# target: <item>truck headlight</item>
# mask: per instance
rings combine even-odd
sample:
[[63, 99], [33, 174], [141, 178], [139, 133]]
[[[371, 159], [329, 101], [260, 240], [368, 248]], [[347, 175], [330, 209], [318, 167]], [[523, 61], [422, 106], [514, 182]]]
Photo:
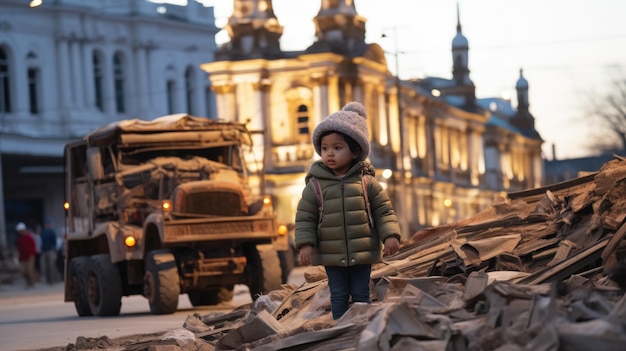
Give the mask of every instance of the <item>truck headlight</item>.
[[171, 200], [163, 200], [162, 203], [162, 208], [164, 212], [170, 212], [172, 209], [172, 204]]
[[127, 236], [126, 236], [124, 240], [125, 245], [130, 248], [135, 246], [137, 242], [135, 237], [131, 235]]

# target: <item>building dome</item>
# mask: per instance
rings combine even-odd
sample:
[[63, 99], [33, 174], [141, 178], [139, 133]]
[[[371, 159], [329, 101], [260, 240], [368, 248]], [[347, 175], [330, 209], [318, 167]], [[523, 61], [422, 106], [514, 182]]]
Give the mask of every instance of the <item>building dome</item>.
[[456, 35], [453, 39], [452, 44], [452, 48], [455, 49], [465, 49], [469, 47], [468, 41], [466, 37], [464, 36], [460, 30], [458, 30]]

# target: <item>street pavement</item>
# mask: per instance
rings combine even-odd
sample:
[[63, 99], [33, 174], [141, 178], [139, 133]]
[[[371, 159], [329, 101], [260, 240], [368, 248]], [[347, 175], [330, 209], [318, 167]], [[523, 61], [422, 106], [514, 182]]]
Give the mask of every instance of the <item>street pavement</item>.
[[53, 295], [58, 296], [58, 294], [63, 292], [63, 281], [60, 281], [53, 284], [48, 284], [42, 281], [38, 282], [32, 288], [27, 288], [24, 280], [20, 277], [15, 277], [13, 281], [0, 283], [0, 300], [4, 301], [13, 297], [18, 297], [23, 298], [29, 296], [38, 297], [40, 298], [47, 295]]
[[[27, 289], [25, 282], [19, 275], [13, 278], [12, 281], [0, 283], [0, 300], [3, 303], [8, 303], [11, 297], [18, 297], [23, 298], [29, 296], [40, 298], [48, 295], [57, 296], [64, 291], [64, 284], [62, 280], [53, 284], [48, 284], [42, 281], [36, 282], [35, 286]], [[289, 278], [289, 283], [299, 285], [304, 284], [304, 272], [308, 267], [295, 267], [291, 272]]]

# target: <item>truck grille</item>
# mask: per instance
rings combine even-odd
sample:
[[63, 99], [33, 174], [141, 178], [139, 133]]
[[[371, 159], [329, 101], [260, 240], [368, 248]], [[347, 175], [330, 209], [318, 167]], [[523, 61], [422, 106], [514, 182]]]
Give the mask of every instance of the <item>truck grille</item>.
[[238, 238], [269, 237], [275, 235], [275, 228], [273, 220], [269, 219], [256, 219], [258, 220], [217, 222], [173, 223], [166, 225], [164, 235], [165, 242], [188, 239], [201, 240], [228, 239], [227, 237], [221, 236], [221, 234], [233, 234]]
[[185, 196], [182, 209], [184, 213], [221, 216], [238, 216], [242, 215], [241, 199], [237, 193], [229, 192], [209, 192], [207, 193], [192, 193]]

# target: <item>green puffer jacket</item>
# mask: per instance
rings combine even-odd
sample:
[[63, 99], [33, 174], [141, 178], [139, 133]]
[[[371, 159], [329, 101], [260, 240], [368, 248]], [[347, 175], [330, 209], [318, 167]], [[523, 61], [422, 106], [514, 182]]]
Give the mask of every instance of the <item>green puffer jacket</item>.
[[[394, 236], [400, 240], [400, 229], [398, 220], [388, 195], [374, 177], [374, 168], [366, 162], [360, 162], [354, 166], [343, 176], [336, 176], [320, 161], [315, 161], [306, 177], [307, 186], [303, 190], [301, 199], [297, 208], [295, 227], [296, 248], [306, 245], [312, 245], [317, 251], [316, 263], [326, 266], [349, 266], [379, 262], [381, 258], [381, 243], [390, 236]], [[369, 184], [368, 195], [376, 231], [370, 229], [361, 179], [363, 174], [371, 175]], [[324, 202], [321, 222], [319, 216], [319, 206], [313, 185], [308, 181], [312, 177], [318, 178]]]

